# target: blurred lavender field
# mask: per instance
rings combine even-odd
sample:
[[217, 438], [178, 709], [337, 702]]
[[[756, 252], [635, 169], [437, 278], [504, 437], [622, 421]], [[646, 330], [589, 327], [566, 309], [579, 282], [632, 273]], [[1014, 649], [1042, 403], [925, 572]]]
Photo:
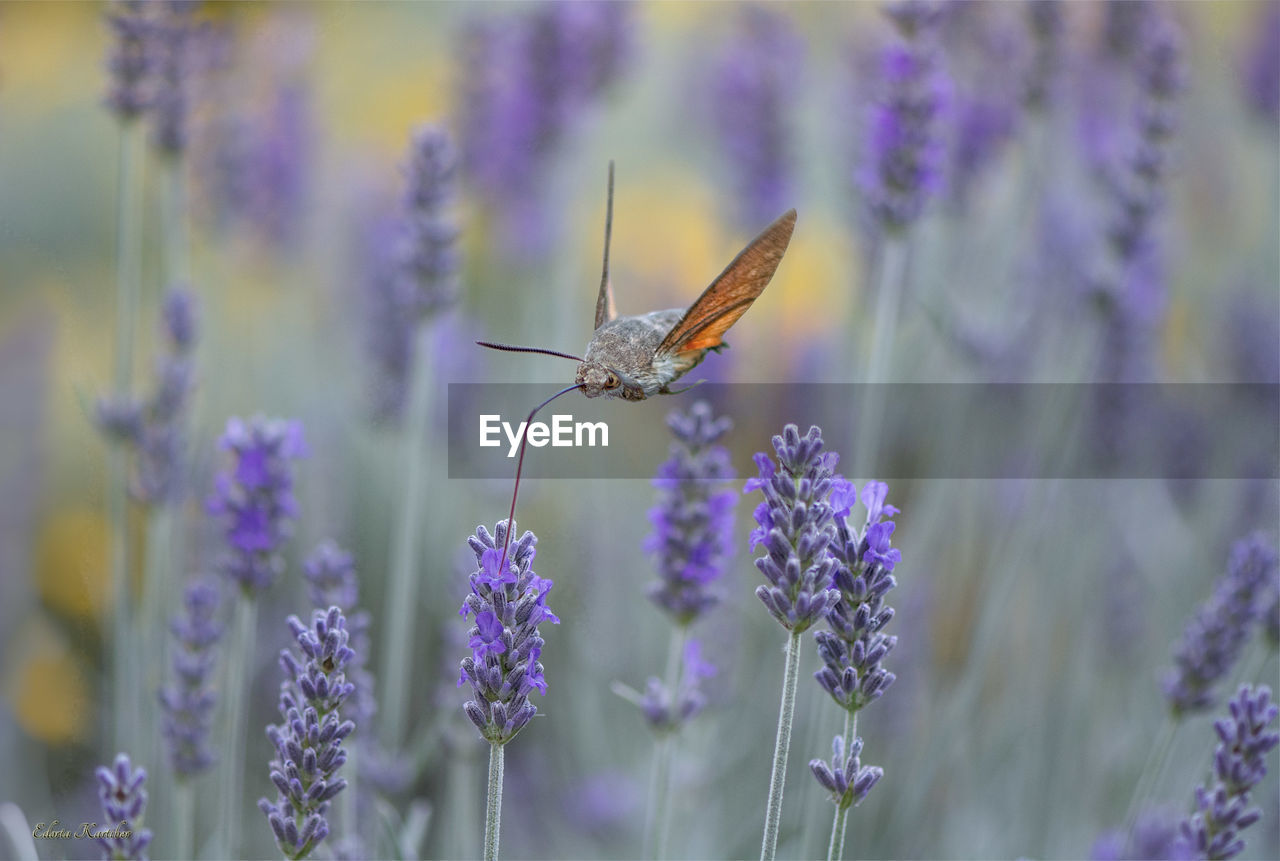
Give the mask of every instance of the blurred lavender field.
[[[779, 858], [827, 857], [837, 796], [849, 791], [843, 858], [1280, 857], [1274, 719], [1251, 686], [1279, 681], [1276, 548], [1280, 514], [1280, 2], [637, 3], [0, 3], [0, 855], [17, 858], [481, 857], [486, 819], [486, 724], [506, 743], [500, 850], [508, 858], [754, 858], [764, 827], [787, 632], [803, 628], [795, 716], [776, 838]], [[509, 554], [501, 550], [512, 479], [450, 479], [447, 438], [472, 407], [449, 403], [449, 383], [523, 383], [528, 408], [574, 380], [564, 359], [485, 352], [477, 338], [581, 354], [593, 330], [609, 160], [618, 167], [610, 272], [623, 315], [688, 305], [754, 235], [792, 206], [799, 223], [773, 283], [685, 383], [728, 384], [640, 402], [592, 402], [610, 422], [670, 422], [671, 459], [627, 465], [639, 478], [526, 478]], [[889, 421], [896, 393], [919, 384], [1066, 383], [998, 440], [1032, 478], [939, 479], [973, 447], [973, 425], [908, 427]], [[1214, 417], [1153, 407], [1134, 393], [1153, 384], [1257, 384], [1240, 408]], [[806, 407], [789, 384], [827, 384], [850, 419], [822, 435], [838, 465], [804, 449]], [[150, 845], [31, 835], [40, 823], [115, 825], [119, 817], [151, 831]], [[292, 743], [320, 753], [308, 773], [336, 793], [323, 804], [289, 788]], [[1259, 820], [1232, 809], [1244, 846], [1196, 844], [1244, 791]], [[312, 703], [334, 731], [310, 742], [288, 704]], [[769, 483], [791, 464], [813, 480], [789, 496]], [[1111, 478], [1079, 477], [1063, 466], [1087, 450]], [[813, 605], [757, 599], [762, 583]], [[802, 558], [797, 577], [754, 559]], [[146, 769], [146, 814], [137, 808], [136, 766]], [[787, 423], [801, 423], [796, 440], [774, 448]], [[576, 392], [555, 406], [586, 411]]]

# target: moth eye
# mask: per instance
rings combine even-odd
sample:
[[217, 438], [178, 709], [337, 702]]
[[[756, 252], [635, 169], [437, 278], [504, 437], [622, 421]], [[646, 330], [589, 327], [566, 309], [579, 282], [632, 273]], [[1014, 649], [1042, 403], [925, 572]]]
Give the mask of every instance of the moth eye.
[[611, 372], [607, 377], [604, 386], [607, 389], [615, 389], [621, 384], [617, 376]]

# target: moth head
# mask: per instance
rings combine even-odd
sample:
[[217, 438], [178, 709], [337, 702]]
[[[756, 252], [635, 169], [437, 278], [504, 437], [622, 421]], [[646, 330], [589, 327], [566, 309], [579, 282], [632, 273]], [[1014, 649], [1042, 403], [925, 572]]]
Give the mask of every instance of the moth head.
[[575, 382], [586, 397], [593, 398], [601, 396], [620, 397], [629, 400], [639, 400], [645, 397], [641, 386], [620, 372], [598, 362], [584, 361], [577, 368]]

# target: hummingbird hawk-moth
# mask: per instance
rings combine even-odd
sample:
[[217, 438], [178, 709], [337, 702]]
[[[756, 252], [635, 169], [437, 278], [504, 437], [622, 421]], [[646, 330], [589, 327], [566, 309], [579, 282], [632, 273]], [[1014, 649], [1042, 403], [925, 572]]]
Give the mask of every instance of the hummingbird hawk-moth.
[[709, 351], [718, 351], [727, 346], [722, 337], [759, 296], [771, 280], [789, 244], [797, 216], [795, 209], [788, 210], [751, 241], [687, 309], [669, 309], [631, 316], [618, 316], [609, 275], [609, 253], [612, 225], [614, 167], [611, 161], [609, 167], [603, 269], [595, 312], [595, 330], [583, 358], [545, 349], [478, 342], [482, 346], [501, 350], [542, 353], [578, 361], [574, 387], [590, 398], [605, 396], [638, 402], [656, 394], [675, 394], [685, 389], [671, 390], [670, 385], [699, 364]]
[[[676, 394], [690, 387], [672, 390], [670, 385], [699, 364], [709, 352], [724, 349], [723, 335], [745, 312], [770, 282], [789, 244], [798, 217], [794, 208], [787, 211], [750, 242], [687, 309], [670, 309], [623, 317], [617, 313], [609, 273], [609, 252], [611, 239], [614, 184], [614, 163], [609, 164], [602, 276], [595, 311], [595, 330], [583, 357], [541, 348], [477, 342], [481, 346], [497, 350], [545, 354], [578, 361], [574, 384], [554, 394], [531, 411], [525, 422], [530, 423], [538, 411], [559, 396], [577, 389], [590, 398], [605, 396], [638, 402], [656, 394]], [[527, 437], [521, 439], [507, 533], [499, 566], [500, 572], [506, 562]]]

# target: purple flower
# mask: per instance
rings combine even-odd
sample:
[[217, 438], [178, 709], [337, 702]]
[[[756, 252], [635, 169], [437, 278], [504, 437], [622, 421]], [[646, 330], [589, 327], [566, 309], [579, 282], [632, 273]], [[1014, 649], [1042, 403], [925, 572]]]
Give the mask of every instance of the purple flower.
[[369, 362], [368, 387], [373, 420], [393, 424], [402, 420], [407, 406], [410, 370], [413, 365], [415, 322], [410, 312], [412, 292], [397, 263], [397, 253], [402, 246], [402, 225], [399, 219], [385, 215], [368, 223], [364, 231], [360, 254], [363, 262], [357, 277], [361, 279], [365, 313], [365, 345]]
[[495, 613], [489, 610], [484, 610], [477, 615], [475, 621], [475, 632], [470, 639], [469, 644], [473, 651], [473, 657], [477, 662], [482, 661], [489, 655], [500, 655], [507, 649], [501, 638], [504, 631], [502, 624]]
[[237, 418], [230, 418], [219, 446], [232, 454], [232, 470], [217, 475], [214, 492], [207, 502], [208, 512], [223, 518], [228, 551], [220, 561], [220, 569], [250, 597], [268, 588], [284, 566], [280, 553], [291, 532], [291, 521], [296, 514], [291, 461], [306, 454], [301, 425], [297, 421], [269, 420], [259, 416], [247, 421]]
[[886, 47], [882, 56], [880, 94], [872, 103], [868, 131], [867, 159], [859, 177], [873, 217], [885, 231], [903, 230], [921, 215], [929, 198], [941, 187], [944, 148], [939, 129], [941, 113], [948, 98], [948, 84], [940, 68], [936, 40], [936, 8], [924, 3], [903, 3], [889, 9], [902, 38]]
[[[1102, 383], [1150, 382], [1153, 372], [1150, 368], [1167, 297], [1167, 279], [1159, 250], [1158, 229], [1170, 159], [1170, 147], [1177, 120], [1177, 97], [1185, 85], [1182, 36], [1172, 19], [1155, 5], [1141, 16], [1141, 38], [1131, 64], [1139, 89], [1129, 141], [1119, 154], [1104, 163], [1104, 183], [1108, 199], [1104, 230], [1109, 252], [1094, 285], [1095, 300], [1105, 312], [1097, 361], [1096, 380]], [[1107, 385], [1096, 387], [1091, 430], [1096, 450], [1104, 461], [1114, 461], [1130, 446], [1136, 423], [1134, 408], [1123, 397], [1125, 389]]]
[[1240, 853], [1245, 845], [1239, 833], [1261, 818], [1262, 809], [1249, 807], [1250, 793], [1266, 774], [1265, 756], [1280, 743], [1280, 734], [1270, 729], [1280, 711], [1271, 701], [1271, 690], [1265, 686], [1255, 689], [1245, 684], [1228, 704], [1230, 717], [1218, 720], [1214, 727], [1220, 741], [1215, 752], [1213, 769], [1214, 779], [1211, 785], [1201, 784], [1195, 790], [1195, 810], [1181, 825], [1182, 836], [1191, 845], [1198, 858], [1227, 859]]
[[886, 483], [878, 481], [870, 481], [864, 487], [860, 499], [867, 510], [866, 525], [878, 523], [882, 517], [892, 517], [899, 513], [899, 509], [891, 505], [886, 505], [885, 501], [887, 497], [888, 487]]
[[838, 521], [848, 517], [858, 499], [858, 494], [854, 483], [838, 475], [833, 478], [833, 485], [830, 497], [830, 502], [833, 512], [833, 517]]
[[1258, 600], [1265, 590], [1274, 587], [1277, 569], [1277, 555], [1261, 535], [1253, 535], [1239, 541], [1233, 546], [1225, 575], [1217, 582], [1212, 596], [1198, 608], [1189, 621], [1174, 655], [1175, 667], [1164, 678], [1164, 692], [1175, 715], [1207, 709], [1214, 704], [1214, 686], [1229, 673], [1236, 661], [1259, 614]]
[[954, 136], [948, 172], [949, 195], [952, 201], [963, 210], [970, 197], [973, 185], [984, 170], [995, 161], [1001, 150], [1013, 138], [1018, 122], [1016, 95], [1002, 92], [1000, 87], [989, 83], [982, 87], [979, 94], [958, 96], [954, 110]]
[[1107, 831], [1096, 840], [1090, 853], [1092, 861], [1126, 861], [1130, 859], [1164, 859], [1168, 861], [1190, 861], [1198, 857], [1179, 833], [1180, 815], [1163, 808], [1142, 809], [1134, 823], [1131, 833], [1127, 835], [1121, 830]]
[[829, 630], [816, 631], [815, 636], [823, 667], [814, 675], [820, 686], [844, 709], [855, 712], [879, 698], [896, 678], [880, 664], [897, 643], [897, 637], [883, 634], [883, 630], [894, 616], [894, 610], [884, 602], [886, 594], [897, 585], [891, 572], [901, 557], [898, 549], [888, 546], [895, 524], [878, 518], [899, 512], [894, 506], [885, 504], [887, 484], [873, 481], [864, 486], [862, 501], [868, 512], [865, 526], [861, 533], [849, 527], [847, 516], [835, 519], [836, 535], [827, 549], [836, 566], [833, 580], [840, 598], [827, 612], [826, 619]]
[[149, 105], [151, 76], [154, 65], [152, 50], [153, 32], [155, 25], [150, 16], [150, 4], [139, 0], [116, 0], [111, 6], [106, 16], [113, 38], [107, 64], [109, 75], [109, 89], [105, 104], [122, 122], [129, 122], [144, 112]]
[[686, 642], [682, 655], [681, 671], [674, 691], [655, 676], [648, 679], [645, 692], [639, 697], [638, 704], [646, 721], [655, 732], [661, 734], [674, 732], [698, 715], [706, 707], [707, 699], [702, 687], [702, 682], [716, 675], [717, 668], [702, 657], [702, 646], [699, 640], [692, 638]]
[[492, 536], [483, 525], [467, 541], [475, 555], [477, 569], [469, 578], [470, 590], [460, 611], [464, 618], [474, 615], [475, 623], [469, 631], [471, 654], [462, 660], [458, 687], [470, 682], [473, 697], [464, 704], [464, 711], [486, 740], [496, 744], [505, 744], [530, 722], [538, 709], [528, 698], [531, 690], [547, 693], [540, 657], [544, 643], [537, 626], [542, 622], [560, 623], [545, 603], [553, 582], [535, 574], [530, 568], [535, 554], [536, 536], [527, 531], [509, 546], [505, 565], [500, 562], [509, 524], [505, 521], [498, 523]]
[[450, 209], [455, 195], [456, 153], [448, 134], [442, 127], [427, 125], [420, 127], [414, 132], [407, 171], [405, 195], [403, 206], [404, 231], [399, 261], [405, 281], [410, 313], [419, 320], [434, 316], [451, 306], [456, 299], [458, 256], [455, 246], [458, 230]]
[[459, 120], [461, 163], [466, 176], [493, 211], [503, 250], [518, 257], [540, 257], [548, 251], [554, 238], [554, 220], [548, 217], [542, 180], [548, 173], [546, 164], [558, 152], [587, 108], [619, 77], [629, 52], [631, 3], [550, 2], [539, 4], [524, 14], [474, 21], [463, 36], [460, 80], [462, 91], [457, 101], [464, 109]]
[[1262, 20], [1249, 29], [1254, 39], [1248, 48], [1242, 70], [1244, 93], [1247, 104], [1254, 115], [1274, 130], [1280, 125], [1280, 6], [1273, 2], [1261, 4], [1258, 14]]
[[186, 587], [183, 599], [183, 613], [172, 621], [170, 628], [177, 642], [172, 661], [173, 680], [158, 692], [162, 713], [161, 731], [166, 740], [173, 769], [180, 779], [189, 779], [206, 770], [215, 760], [208, 746], [208, 737], [213, 721], [217, 697], [214, 688], [214, 672], [216, 668], [216, 645], [225, 628], [216, 618], [219, 606], [219, 592], [213, 583], [198, 581]]
[[862, 766], [860, 760], [863, 743], [861, 737], [855, 737], [846, 755], [843, 736], [837, 735], [833, 741], [833, 757], [830, 764], [820, 759], [811, 760], [809, 764], [812, 772], [818, 781], [831, 795], [838, 808], [842, 810], [859, 805], [883, 775], [883, 770], [875, 766]]
[[99, 399], [95, 409], [95, 423], [103, 434], [130, 447], [135, 455], [130, 490], [135, 499], [145, 505], [167, 505], [179, 500], [182, 489], [182, 469], [186, 446], [185, 417], [195, 385], [194, 370], [191, 358], [197, 331], [195, 299], [188, 289], [172, 288], [164, 297], [161, 310], [162, 336], [167, 348], [156, 361], [154, 389], [148, 399]]
[[655, 554], [659, 578], [648, 590], [649, 597], [679, 625], [689, 625], [718, 601], [709, 586], [722, 575], [729, 554], [736, 494], [726, 483], [734, 476], [727, 449], [716, 443], [733, 425], [727, 417], [714, 418], [709, 404], [698, 400], [685, 412], [675, 411], [668, 415], [667, 424], [675, 438], [670, 447], [670, 457], [661, 465], [653, 482], [658, 491], [658, 501], [648, 514], [654, 531], [645, 541], [644, 550]]
[[[317, 546], [303, 563], [304, 578], [307, 582], [309, 600], [317, 609], [336, 605], [342, 609], [346, 617], [349, 644], [354, 654], [346, 666], [346, 676], [353, 686], [353, 691], [346, 707], [346, 713], [358, 727], [370, 727], [376, 708], [374, 696], [374, 676], [366, 667], [371, 648], [369, 633], [371, 621], [367, 611], [357, 609], [359, 588], [353, 557], [333, 541], [327, 539]], [[357, 733], [358, 740], [373, 745], [375, 740], [370, 732]]]
[[375, 419], [398, 423], [406, 408], [408, 383], [416, 358], [416, 333], [419, 323], [445, 312], [457, 301], [459, 256], [456, 246], [458, 227], [452, 211], [456, 190], [457, 158], [454, 145], [442, 127], [426, 125], [416, 129], [411, 143], [403, 201], [397, 216], [378, 219], [368, 227], [366, 243], [368, 263], [362, 277], [366, 279], [367, 342], [372, 368], [371, 396]]
[[1026, 5], [1028, 24], [1034, 40], [1033, 55], [1024, 91], [1024, 102], [1030, 109], [1044, 109], [1052, 99], [1054, 79], [1061, 63], [1063, 24], [1061, 0], [1032, 0]]
[[309, 600], [316, 607], [337, 605], [347, 612], [355, 608], [358, 598], [358, 588], [353, 557], [333, 541], [327, 540], [318, 545], [303, 563], [304, 578], [307, 582]]
[[1163, 205], [1163, 183], [1169, 164], [1169, 143], [1177, 123], [1177, 97], [1185, 87], [1182, 36], [1174, 22], [1163, 14], [1148, 15], [1139, 52], [1134, 62], [1134, 72], [1140, 91], [1135, 113], [1135, 137], [1120, 163], [1113, 168], [1110, 178], [1110, 192], [1115, 200], [1115, 211], [1107, 237], [1118, 260], [1127, 265], [1148, 249], [1154, 216]]
[[275, 804], [263, 797], [257, 804], [268, 820], [280, 851], [293, 860], [307, 856], [330, 832], [327, 815], [331, 800], [345, 788], [348, 782], [336, 774], [348, 757], [341, 744], [356, 728], [352, 721], [343, 719], [339, 710], [355, 689], [345, 676], [345, 667], [355, 656], [349, 645], [345, 619], [339, 607], [315, 611], [309, 628], [293, 615], [286, 620], [299, 649], [299, 656], [287, 649], [281, 652], [280, 665], [284, 673], [278, 707], [283, 722], [267, 727], [267, 735], [277, 752], [270, 764], [270, 776], [279, 793]]
[[805, 47], [784, 16], [763, 7], [745, 7], [739, 15], [735, 33], [723, 48], [712, 72], [711, 102], [715, 131], [737, 192], [735, 211], [744, 226], [753, 229], [769, 222], [787, 207], [792, 190], [792, 138], [788, 116], [795, 101]]
[[158, 151], [168, 157], [179, 157], [187, 147], [192, 77], [199, 54], [198, 41], [201, 37], [201, 31], [193, 20], [196, 4], [184, 2], [155, 3], [158, 12], [153, 28], [153, 48], [155, 59], [155, 79], [150, 109], [152, 124], [152, 143]]
[[821, 430], [815, 426], [802, 438], [795, 425], [789, 425], [772, 441], [777, 457], [777, 467], [764, 455], [755, 456], [761, 472], [758, 478], [747, 482], [749, 488], [762, 490], [766, 501], [754, 512], [758, 528], [750, 537], [752, 550], [762, 542], [767, 553], [754, 562], [770, 584], [757, 587], [756, 594], [772, 614], [789, 632], [800, 633], [812, 626], [840, 596], [831, 583], [836, 564], [826, 551], [835, 534], [830, 496], [835, 485], [833, 468], [838, 457], [833, 453], [823, 453]]
[[109, 836], [94, 837], [94, 842], [99, 845], [110, 859], [132, 859], [136, 861], [145, 861], [153, 832], [142, 827], [148, 795], [143, 787], [147, 776], [145, 769], [139, 767], [135, 770], [127, 754], [119, 753], [110, 768], [101, 766], [95, 772], [98, 783], [98, 793], [108, 830], [113, 833]]
[[267, 59], [253, 70], [254, 93], [232, 92], [232, 39], [228, 28], [203, 25], [194, 44], [200, 54], [193, 62], [200, 70], [221, 73], [205, 77], [214, 82], [204, 100], [209, 103], [211, 116], [202, 123], [201, 134], [192, 149], [196, 177], [208, 217], [221, 229], [238, 227], [262, 245], [283, 252], [295, 247], [307, 227], [310, 185], [319, 137], [313, 117], [312, 95], [305, 65], [310, 52], [311, 34], [307, 23], [296, 15], [287, 15], [288, 20], [268, 20], [255, 36], [251, 53]]
[[272, 96], [262, 116], [249, 125], [250, 139], [246, 143], [251, 153], [244, 168], [248, 174], [248, 213], [255, 227], [280, 246], [290, 246], [298, 240], [306, 220], [308, 181], [315, 157], [316, 132], [313, 126], [310, 91], [304, 82], [296, 80], [280, 84]]
[[1104, 4], [1104, 20], [1103, 35], [1106, 49], [1118, 57], [1126, 57], [1132, 54], [1138, 47], [1144, 25], [1149, 15], [1148, 8], [1151, 4], [1137, 0], [1111, 0]]

